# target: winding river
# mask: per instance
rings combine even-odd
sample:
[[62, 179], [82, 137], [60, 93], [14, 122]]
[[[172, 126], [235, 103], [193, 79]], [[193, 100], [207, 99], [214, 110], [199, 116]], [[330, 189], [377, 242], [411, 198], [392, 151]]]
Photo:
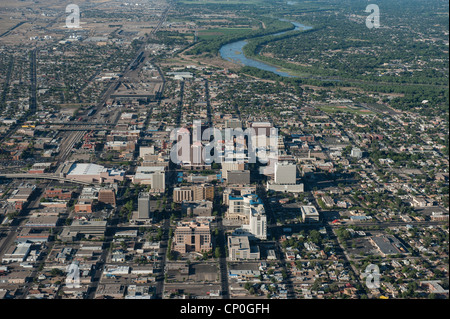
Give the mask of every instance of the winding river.
[[[284, 72], [280, 71], [277, 67], [266, 64], [266, 63], [249, 58], [246, 57], [243, 52], [243, 48], [248, 42], [247, 40], [239, 41], [224, 45], [219, 51], [222, 58], [231, 62], [247, 66], [258, 68], [262, 70], [269, 71], [281, 76], [286, 77], [296, 77]], [[289, 21], [295, 26], [295, 30], [308, 30], [313, 28], [309, 26], [296, 22]], [[274, 36], [278, 36], [293, 30], [288, 31], [280, 32], [272, 34], [270, 35]]]

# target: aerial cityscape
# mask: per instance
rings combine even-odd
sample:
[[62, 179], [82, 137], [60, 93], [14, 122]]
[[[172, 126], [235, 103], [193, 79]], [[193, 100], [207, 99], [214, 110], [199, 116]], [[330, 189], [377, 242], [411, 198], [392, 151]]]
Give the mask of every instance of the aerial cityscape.
[[[270, 299], [449, 299], [449, 2], [445, 0], [71, 0], [1, 0], [0, 11], [0, 299], [92, 299], [251, 300], [256, 307], [215, 309], [219, 311], [261, 312]], [[185, 308], [179, 312], [213, 314], [213, 308]]]

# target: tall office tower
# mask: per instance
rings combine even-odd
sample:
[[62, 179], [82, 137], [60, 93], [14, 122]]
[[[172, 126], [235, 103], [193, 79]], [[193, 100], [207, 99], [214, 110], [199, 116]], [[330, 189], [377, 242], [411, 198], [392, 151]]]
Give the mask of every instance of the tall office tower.
[[264, 208], [262, 205], [259, 206], [251, 209], [249, 215], [249, 223], [248, 228], [250, 232], [251, 233], [257, 238], [264, 240], [267, 239], [267, 217], [265, 213]]
[[194, 201], [205, 200], [214, 201], [214, 185], [210, 184], [201, 184], [203, 185], [196, 186], [192, 186], [193, 198]]
[[229, 207], [225, 215], [226, 220], [241, 224], [242, 228], [253, 234], [256, 238], [263, 239], [267, 239], [267, 219], [263, 203], [259, 197], [255, 194], [245, 194], [245, 195], [234, 197], [236, 196], [229, 195]]
[[296, 164], [289, 163], [287, 162], [276, 162], [275, 164], [274, 181], [277, 184], [296, 184]]
[[257, 238], [265, 240], [267, 237], [267, 217], [265, 211], [264, 206], [260, 198], [254, 194], [249, 195], [244, 195], [244, 211], [248, 218], [248, 225], [244, 225], [243, 228], [248, 230], [251, 233]]
[[141, 219], [149, 219], [150, 217], [150, 195], [151, 194], [142, 192], [142, 193], [139, 194], [138, 203], [138, 218]]
[[159, 190], [160, 192], [164, 192], [165, 190], [165, 172], [163, 171], [157, 171], [159, 172], [155, 172], [152, 176], [151, 187], [152, 190]]
[[245, 164], [242, 162], [222, 162], [222, 178], [227, 179], [228, 177], [228, 171], [241, 171], [245, 169]]
[[178, 187], [173, 189], [173, 201], [177, 203], [180, 203], [184, 201], [192, 201], [193, 199], [193, 195], [192, 188], [190, 187]]
[[211, 240], [211, 232], [209, 223], [206, 222], [202, 223], [189, 222], [191, 223], [183, 223], [179, 225], [176, 229], [174, 233], [174, 245], [173, 249], [178, 252], [183, 253], [194, 251], [197, 252], [209, 251], [212, 247]]

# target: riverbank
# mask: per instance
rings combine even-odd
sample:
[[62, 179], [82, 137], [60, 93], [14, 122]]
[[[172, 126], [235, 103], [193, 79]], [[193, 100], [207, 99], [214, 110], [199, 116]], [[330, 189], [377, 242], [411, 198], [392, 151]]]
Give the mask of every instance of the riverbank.
[[270, 42], [289, 37], [299, 35], [305, 31], [314, 29], [313, 27], [304, 25], [300, 23], [291, 21], [279, 20], [285, 22], [290, 22], [294, 27], [290, 30], [279, 32], [249, 39], [241, 40], [224, 45], [219, 51], [221, 57], [226, 60], [244, 66], [254, 67], [264, 71], [268, 71], [284, 77], [297, 77], [299, 74], [294, 74], [287, 68], [282, 68], [275, 63], [271, 63], [264, 60], [257, 52], [259, 44]]

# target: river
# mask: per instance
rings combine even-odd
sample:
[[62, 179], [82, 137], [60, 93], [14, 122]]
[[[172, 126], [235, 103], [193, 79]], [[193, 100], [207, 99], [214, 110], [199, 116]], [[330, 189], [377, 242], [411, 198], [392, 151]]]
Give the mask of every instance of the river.
[[[281, 76], [286, 77], [296, 77], [284, 72], [280, 71], [277, 67], [266, 64], [266, 63], [249, 58], [246, 57], [243, 52], [243, 48], [248, 42], [247, 40], [239, 41], [224, 45], [219, 51], [222, 58], [231, 62], [243, 65], [248, 66], [254, 67], [262, 70], [269, 71]], [[307, 26], [297, 22], [289, 21], [295, 26], [294, 30], [308, 30], [313, 28], [311, 26]], [[293, 30], [288, 31], [275, 33], [271, 36], [278, 36]]]

